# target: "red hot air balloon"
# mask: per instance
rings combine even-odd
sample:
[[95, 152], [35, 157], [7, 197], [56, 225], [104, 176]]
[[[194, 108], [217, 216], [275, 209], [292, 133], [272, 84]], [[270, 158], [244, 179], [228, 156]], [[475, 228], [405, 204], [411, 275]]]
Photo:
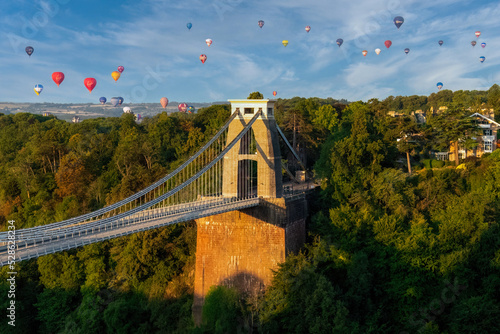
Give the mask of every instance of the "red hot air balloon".
[[122, 66], [118, 66], [117, 70], [118, 70], [119, 73], [122, 73], [124, 71], [124, 67]]
[[481, 34], [481, 32], [480, 31], [476, 31], [475, 34], [476, 37], [478, 38]]
[[386, 40], [384, 43], [386, 47], [386, 48], [390, 48], [390, 47], [392, 44], [393, 43], [389, 40]]
[[199, 58], [200, 60], [203, 64], [204, 64], [207, 58], [208, 57], [204, 54], [202, 54], [202, 56], [201, 54]]
[[366, 56], [368, 52], [366, 51], [368, 50], [363, 50], [362, 52], [363, 56]]
[[52, 74], [52, 78], [55, 83], [56, 83], [58, 87], [62, 81], [63, 81], [65, 77], [63, 73], [61, 72], [53, 72]]
[[311, 28], [310, 26], [306, 26], [305, 28], [306, 32], [308, 32], [312, 29]]
[[160, 102], [163, 108], [166, 108], [168, 104], [169, 101], [168, 100], [166, 97], [162, 97], [160, 100]]
[[187, 112], [188, 106], [186, 103], [182, 103], [178, 105], [178, 109], [180, 112], [184, 112], [185, 114], [186, 110]]
[[92, 90], [93, 90], [96, 85], [96, 79], [94, 78], [87, 78], [85, 79], [84, 80], [84, 84], [89, 91], [90, 94]]
[[275, 91], [273, 91], [273, 96], [276, 96], [277, 94], [277, 92]]

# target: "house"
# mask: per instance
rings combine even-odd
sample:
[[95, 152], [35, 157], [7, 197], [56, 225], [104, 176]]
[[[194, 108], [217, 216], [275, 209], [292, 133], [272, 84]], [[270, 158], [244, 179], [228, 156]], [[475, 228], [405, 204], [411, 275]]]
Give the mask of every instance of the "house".
[[415, 120], [418, 124], [422, 124], [426, 123], [427, 119], [426, 117], [426, 113], [424, 111], [420, 110], [417, 110], [411, 113]]
[[[480, 157], [485, 153], [490, 153], [494, 151], [497, 147], [497, 134], [500, 124], [493, 120], [491, 113], [487, 114], [489, 116], [478, 113], [475, 113], [469, 116], [475, 118], [479, 127], [483, 133], [475, 138], [478, 144], [475, 148], [471, 149], [467, 149], [464, 147], [459, 145], [458, 150], [459, 159], [464, 159], [471, 156]], [[455, 148], [451, 147], [450, 152], [450, 157], [453, 157], [454, 149]]]

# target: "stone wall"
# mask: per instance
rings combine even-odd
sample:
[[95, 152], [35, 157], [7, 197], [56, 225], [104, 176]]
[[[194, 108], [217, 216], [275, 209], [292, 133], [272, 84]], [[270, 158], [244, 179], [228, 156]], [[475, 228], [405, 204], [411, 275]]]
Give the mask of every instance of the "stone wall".
[[212, 285], [223, 285], [236, 288], [241, 294], [252, 294], [264, 289], [272, 281], [272, 270], [278, 268], [278, 264], [284, 261], [287, 253], [298, 251], [305, 241], [305, 221], [307, 214], [306, 200], [302, 199], [286, 203], [284, 198], [261, 199], [261, 204], [257, 207], [216, 215], [196, 220], [197, 226], [197, 241], [193, 314], [197, 324], [201, 324], [201, 310], [204, 298]]

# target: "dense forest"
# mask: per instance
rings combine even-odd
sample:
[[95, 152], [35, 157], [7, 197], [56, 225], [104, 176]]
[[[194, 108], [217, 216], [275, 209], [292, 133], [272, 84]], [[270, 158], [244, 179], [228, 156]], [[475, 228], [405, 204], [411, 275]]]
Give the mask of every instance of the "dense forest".
[[[485, 109], [500, 111], [500, 87], [495, 85], [487, 91], [441, 91], [429, 96], [389, 97], [382, 101], [343, 103], [333, 99], [305, 98], [279, 99], [275, 105], [277, 122], [302, 155], [321, 186], [315, 201], [311, 202], [308, 241], [299, 254], [289, 256], [275, 273], [273, 283], [260, 295], [244, 296], [227, 287], [213, 287], [205, 299], [202, 327], [195, 327], [191, 314], [197, 227], [191, 222], [145, 232], [23, 262], [17, 264], [16, 327], [8, 326], [5, 318], [0, 324], [1, 333], [390, 333], [498, 333], [500, 318], [500, 149], [479, 159], [467, 158], [458, 169], [453, 162], [437, 168], [428, 168], [429, 152], [460, 141], [470, 146], [477, 129], [473, 122], [463, 122], [471, 113]], [[197, 114], [160, 114], [137, 123], [129, 113], [117, 118], [99, 118], [72, 124], [54, 118], [24, 113], [0, 116], [0, 227], [6, 231], [7, 220], [15, 220], [17, 229], [58, 221], [97, 209], [126, 197], [145, 187], [175, 168], [214, 134], [229, 117], [229, 105], [218, 105], [198, 110]], [[1, 268], [0, 296], [8, 296], [7, 268]], [[429, 112], [426, 124], [418, 124], [411, 114], [418, 109]], [[447, 105], [447, 111], [433, 116], [429, 111]], [[402, 117], [388, 117], [387, 111], [402, 111]], [[0, 308], [6, 310], [9, 300], [1, 297]]]

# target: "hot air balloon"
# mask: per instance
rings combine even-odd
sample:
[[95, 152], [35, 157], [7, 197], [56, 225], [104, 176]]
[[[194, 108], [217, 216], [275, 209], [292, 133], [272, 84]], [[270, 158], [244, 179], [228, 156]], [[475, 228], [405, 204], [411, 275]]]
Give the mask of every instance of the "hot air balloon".
[[122, 105], [123, 101], [124, 101], [123, 97], [118, 97], [118, 105]]
[[90, 94], [92, 90], [93, 90], [96, 85], [96, 79], [94, 78], [87, 78], [85, 79], [84, 80], [84, 84], [89, 91]]
[[274, 90], [272, 94], [274, 95], [272, 96], [274, 96], [278, 95], [277, 94], [276, 90], [275, 92]]
[[104, 105], [106, 103], [107, 99], [104, 97], [100, 97], [99, 102]]
[[258, 24], [261, 29], [264, 25], [264, 21], [263, 20], [259, 20], [258, 23]]
[[131, 108], [129, 107], [123, 107], [123, 112], [126, 113], [132, 113]]
[[312, 29], [311, 28], [310, 26], [306, 26], [305, 28], [306, 32], [308, 32]]
[[481, 47], [484, 48], [485, 48], [486, 44], [487, 43], [482, 42], [484, 43], [481, 43]]
[[411, 51], [410, 50], [409, 48], [405, 48], [404, 50], [405, 54], [407, 54]]
[[121, 75], [119, 71], [113, 71], [111, 74], [111, 75], [115, 81], [115, 82], [119, 79]]
[[343, 43], [343, 39], [340, 38], [336, 40], [336, 44], [340, 47]]
[[485, 61], [485, 57], [484, 56], [480, 56], [482, 57], [479, 57], [481, 63], [483, 63]]
[[187, 23], [186, 25], [189, 30], [192, 28], [192, 23]]
[[38, 84], [34, 86], [34, 90], [37, 95], [37, 96], [42, 92], [43, 88], [44, 87], [40, 84]]
[[160, 102], [163, 108], [166, 108], [168, 104], [169, 101], [168, 100], [166, 97], [162, 97], [160, 100]]
[[444, 42], [442, 41], [444, 40], [439, 40], [438, 43], [441, 47], [442, 46]]
[[436, 85], [439, 91], [443, 86], [443, 83], [442, 82], [438, 82]]
[[368, 52], [366, 51], [368, 50], [363, 50], [362, 52], [363, 56], [366, 56]]
[[476, 41], [471, 41], [471, 45], [474, 47], [476, 45]]
[[476, 37], [478, 38], [481, 34], [481, 32], [480, 31], [476, 31], [475, 34]]
[[382, 49], [378, 48], [376, 50], [375, 48], [375, 52], [378, 56], [380, 54], [381, 50]]
[[288, 44], [288, 40], [283, 40], [282, 43], [284, 46], [285, 48]]
[[392, 44], [393, 43], [389, 40], [386, 40], [384, 43], [386, 47], [386, 48], [390, 48], [390, 47]]
[[403, 17], [399, 16], [396, 16], [394, 19], [394, 23], [399, 30], [400, 26], [404, 23], [404, 21]]
[[140, 114], [135, 114], [137, 115], [134, 115], [136, 121], [140, 121], [142, 117], [141, 116]]
[[208, 57], [204, 54], [203, 54], [199, 56], [200, 61], [204, 64], [207, 58]]
[[52, 74], [52, 78], [55, 83], [56, 83], [58, 87], [62, 81], [63, 81], [65, 77], [63, 73], [61, 72], [53, 72]]
[[124, 71], [124, 67], [122, 66], [118, 66], [117, 69], [120, 74]]
[[116, 97], [112, 97], [110, 101], [114, 108], [115, 107], [119, 104], [119, 99]]
[[187, 110], [189, 113], [194, 113], [195, 111], [195, 107], [193, 106], [189, 106]]
[[30, 55], [34, 52], [34, 48], [30, 46], [28, 46], [25, 48], [25, 52], [29, 55], [27, 56], [32, 56]]
[[212, 40], [210, 39], [206, 39], [206, 43], [210, 48], [211, 43], [212, 45]]
[[186, 103], [182, 103], [178, 105], [178, 110], [181, 112], [186, 112], [188, 107]]

